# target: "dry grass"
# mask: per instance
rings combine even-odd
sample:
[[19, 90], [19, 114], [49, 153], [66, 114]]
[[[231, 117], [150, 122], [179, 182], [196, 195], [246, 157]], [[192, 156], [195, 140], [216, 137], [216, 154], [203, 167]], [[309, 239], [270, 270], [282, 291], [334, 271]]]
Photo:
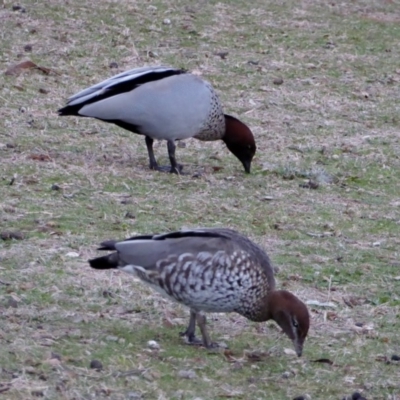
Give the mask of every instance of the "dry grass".
[[[358, 390], [368, 399], [400, 400], [399, 366], [387, 360], [400, 352], [398, 336], [400, 299], [399, 247], [400, 203], [400, 149], [398, 103], [400, 35], [398, 27], [400, 9], [398, 1], [370, 0], [345, 2], [305, 1], [208, 2], [204, 1], [24, 1], [20, 10], [12, 10], [16, 3], [4, 0], [0, 9], [1, 38], [0, 71], [27, 58], [53, 71], [49, 76], [35, 69], [13, 76], [2, 75], [0, 86], [1, 231], [22, 231], [25, 239], [0, 242], [0, 391], [5, 399], [47, 398], [52, 399], [210, 399], [292, 399], [299, 395], [311, 399], [340, 399]], [[292, 346], [273, 324], [253, 324], [236, 315], [210, 315], [210, 327], [213, 337], [230, 345], [231, 353], [213, 353], [183, 345], [177, 334], [187, 320], [187, 310], [163, 299], [128, 276], [118, 273], [93, 273], [85, 261], [94, 255], [97, 242], [107, 238], [121, 238], [137, 233], [161, 232], [186, 226], [228, 226], [240, 230], [265, 247], [278, 269], [278, 283], [299, 295], [304, 301], [332, 302], [336, 307], [311, 306], [312, 328], [301, 360], [283, 350]], [[251, 176], [244, 176], [238, 163], [220, 143], [186, 142], [186, 148], [178, 148], [178, 156], [188, 172], [202, 172], [199, 178], [148, 172], [144, 140], [118, 128], [91, 120], [57, 117], [56, 112], [68, 96], [85, 87], [122, 70], [146, 64], [168, 64], [197, 71], [213, 83], [220, 93], [226, 110], [248, 122], [257, 137], [258, 151]], [[155, 153], [166, 163], [166, 143], [159, 143]], [[103, 371], [89, 369], [90, 360], [101, 360]], [[147, 348], [147, 340], [157, 340], [160, 350]], [[320, 185], [314, 190], [303, 187], [310, 179]], [[322, 358], [330, 359], [333, 364], [313, 362]], [[260, 361], [254, 362], [254, 352], [260, 352]], [[118, 69], [108, 67], [112, 61], [118, 63]], [[229, 52], [224, 60], [218, 52]]]

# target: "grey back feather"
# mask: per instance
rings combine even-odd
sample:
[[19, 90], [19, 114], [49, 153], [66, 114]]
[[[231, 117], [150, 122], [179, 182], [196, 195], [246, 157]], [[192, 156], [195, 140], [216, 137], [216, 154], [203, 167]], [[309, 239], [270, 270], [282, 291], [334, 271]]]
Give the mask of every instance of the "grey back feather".
[[234, 231], [229, 229], [211, 228], [199, 228], [199, 229], [177, 232], [161, 235], [156, 235], [149, 239], [143, 239], [135, 240], [135, 238], [126, 241], [118, 242], [114, 245], [119, 254], [121, 264], [140, 266], [146, 269], [154, 269], [159, 261], [164, 260], [173, 255], [178, 256], [185, 253], [197, 254], [202, 252], [215, 253], [222, 250], [228, 254], [241, 250], [247, 252], [254, 263], [262, 268], [271, 286], [275, 287], [275, 281], [272, 267], [268, 255], [258, 246], [247, 238]]

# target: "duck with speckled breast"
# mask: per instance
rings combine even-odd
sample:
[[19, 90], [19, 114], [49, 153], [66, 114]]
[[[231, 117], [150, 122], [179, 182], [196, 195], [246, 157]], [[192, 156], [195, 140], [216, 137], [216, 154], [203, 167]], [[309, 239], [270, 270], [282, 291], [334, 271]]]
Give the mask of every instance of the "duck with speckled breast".
[[[132, 274], [165, 296], [190, 308], [190, 317], [188, 327], [182, 335], [187, 337], [189, 344], [201, 344], [208, 348], [216, 347], [209, 335], [206, 326], [206, 319], [203, 312], [236, 312], [252, 321], [260, 322], [274, 320], [293, 343], [297, 355], [302, 356], [303, 346], [309, 329], [310, 319], [307, 307], [301, 300], [288, 291], [276, 289], [273, 270], [268, 255], [257, 245], [236, 231], [225, 228], [200, 228], [157, 235], [145, 235], [130, 238], [120, 242], [114, 241], [103, 242], [99, 250], [115, 251], [110, 254], [90, 260], [90, 266], [95, 269], [118, 269]], [[195, 337], [196, 322], [202, 335], [201, 341]]]

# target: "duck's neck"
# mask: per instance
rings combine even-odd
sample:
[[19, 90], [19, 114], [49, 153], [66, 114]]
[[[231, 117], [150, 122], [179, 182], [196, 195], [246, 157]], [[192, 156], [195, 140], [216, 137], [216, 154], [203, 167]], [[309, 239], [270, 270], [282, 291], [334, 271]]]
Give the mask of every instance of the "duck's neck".
[[263, 322], [271, 319], [275, 319], [275, 317], [280, 310], [285, 307], [285, 294], [289, 292], [281, 290], [272, 290], [260, 301], [258, 306], [255, 310], [253, 309], [252, 315], [247, 318], [252, 319], [250, 320], [257, 322]]
[[271, 305], [274, 302], [271, 303], [271, 296], [274, 291], [272, 291], [261, 299], [262, 300], [258, 303], [256, 307], [252, 307], [251, 311], [245, 315], [246, 317], [247, 318], [255, 322], [263, 322], [274, 318], [273, 317], [271, 310]]

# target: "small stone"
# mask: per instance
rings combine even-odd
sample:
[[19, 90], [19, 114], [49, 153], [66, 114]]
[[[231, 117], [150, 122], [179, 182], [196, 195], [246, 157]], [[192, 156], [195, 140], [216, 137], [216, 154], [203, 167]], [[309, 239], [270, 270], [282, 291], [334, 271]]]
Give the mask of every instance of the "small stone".
[[282, 378], [287, 379], [289, 379], [291, 375], [292, 374], [288, 371], [284, 371], [286, 372], [282, 373]]
[[58, 191], [61, 189], [59, 185], [55, 184], [54, 183], [51, 187], [51, 190]]
[[134, 219], [136, 218], [134, 213], [129, 211], [127, 213], [126, 211], [125, 218], [130, 219]]
[[395, 354], [391, 356], [391, 360], [394, 361], [400, 361], [400, 356]]
[[48, 94], [49, 92], [49, 90], [44, 88], [39, 88], [39, 93], [44, 94]]
[[296, 397], [292, 400], [305, 400], [305, 397], [303, 396], [299, 396], [297, 397]]
[[31, 52], [32, 50], [32, 45], [28, 44], [24, 46], [24, 51], [27, 52]]
[[312, 181], [314, 180], [309, 180], [308, 182], [303, 184], [299, 184], [299, 187], [309, 189], [318, 189], [319, 185], [318, 182]]
[[17, 299], [13, 296], [10, 296], [7, 300], [6, 307], [9, 308], [18, 308], [18, 303], [19, 303]]
[[51, 352], [50, 357], [50, 359], [55, 359], [61, 361], [61, 355], [57, 353], [53, 352]]
[[118, 341], [119, 338], [116, 336], [109, 335], [104, 338], [108, 341], [114, 341], [114, 342]]
[[166, 25], [170, 25], [171, 24], [171, 20], [167, 18], [166, 17], [163, 21], [163, 24]]
[[282, 78], [276, 78], [273, 80], [273, 84], [276, 85], [282, 85], [284, 82]]
[[98, 360], [92, 360], [90, 363], [90, 369], [94, 369], [98, 371], [102, 370], [103, 368], [103, 367], [102, 363]]
[[75, 252], [68, 252], [66, 255], [66, 257], [75, 258], [79, 257], [79, 253]]
[[160, 345], [158, 344], [159, 343], [153, 340], [151, 340], [147, 342], [147, 347], [151, 349], [157, 350], [160, 349]]
[[114, 69], [118, 68], [118, 63], [113, 61], [114, 62], [110, 62], [109, 64], [109, 68]]
[[270, 201], [274, 200], [274, 197], [272, 196], [265, 196], [261, 198], [261, 200], [266, 201]]
[[191, 370], [182, 370], [178, 372], [178, 377], [186, 379], [193, 379], [197, 377], [197, 375], [195, 371]]
[[21, 11], [19, 12], [24, 13], [26, 12], [25, 8], [19, 5], [13, 5], [12, 8], [13, 11]]
[[134, 400], [138, 399], [142, 399], [142, 397], [141, 393], [131, 391], [127, 393], [127, 399], [131, 399]]
[[213, 53], [213, 54], [217, 56], [218, 56], [222, 59], [224, 60], [229, 54], [229, 52], [227, 51], [221, 51]]

